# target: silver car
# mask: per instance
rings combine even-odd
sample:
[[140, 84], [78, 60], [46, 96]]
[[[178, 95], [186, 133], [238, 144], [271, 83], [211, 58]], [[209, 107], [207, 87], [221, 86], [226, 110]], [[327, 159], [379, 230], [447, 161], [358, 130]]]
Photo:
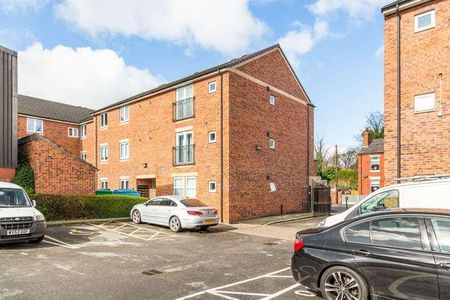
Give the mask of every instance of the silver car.
[[130, 212], [130, 216], [133, 222], [138, 224], [143, 222], [160, 225], [167, 226], [174, 232], [178, 232], [184, 229], [205, 229], [211, 226], [217, 225], [219, 222], [219, 218], [216, 209], [209, 207], [197, 199], [187, 198], [183, 198], [179, 196], [160, 196], [141, 204], [135, 205]]

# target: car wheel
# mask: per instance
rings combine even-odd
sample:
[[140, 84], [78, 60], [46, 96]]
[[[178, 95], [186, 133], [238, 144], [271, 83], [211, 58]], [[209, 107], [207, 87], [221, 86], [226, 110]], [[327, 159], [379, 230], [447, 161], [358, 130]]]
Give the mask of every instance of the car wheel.
[[43, 238], [44, 240], [44, 235], [43, 235], [40, 237], [29, 241], [32, 243], [36, 243], [37, 244], [41, 242], [42, 242]]
[[142, 222], [141, 219], [141, 215], [139, 211], [139, 209], [138, 211], [137, 209], [133, 211], [132, 216], [132, 221], [137, 224], [140, 224]]
[[367, 300], [369, 294], [367, 285], [362, 277], [358, 273], [347, 267], [335, 266], [337, 267], [332, 267], [326, 270], [322, 276], [320, 282], [320, 286], [323, 298], [327, 300]]
[[179, 218], [175, 216], [173, 216], [169, 221], [169, 225], [170, 229], [174, 232], [180, 232], [182, 229], [181, 223]]

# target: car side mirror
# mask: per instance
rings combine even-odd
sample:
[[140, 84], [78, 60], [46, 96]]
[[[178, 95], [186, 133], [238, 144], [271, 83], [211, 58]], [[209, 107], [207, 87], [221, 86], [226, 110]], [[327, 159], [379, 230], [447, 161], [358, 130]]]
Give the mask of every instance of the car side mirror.
[[32, 203], [33, 207], [37, 207], [35, 206], [37, 205], [35, 200], [32, 200]]

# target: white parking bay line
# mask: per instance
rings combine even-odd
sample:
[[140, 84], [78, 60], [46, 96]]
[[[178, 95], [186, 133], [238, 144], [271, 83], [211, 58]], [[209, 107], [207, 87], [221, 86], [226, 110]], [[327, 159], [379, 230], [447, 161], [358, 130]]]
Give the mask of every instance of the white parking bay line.
[[279, 291], [278, 292], [261, 299], [262, 300], [267, 300], [272, 299], [281, 295], [301, 285], [298, 283], [292, 285], [291, 286]]
[[[79, 248], [75, 246], [64, 242], [55, 238], [51, 237], [47, 235], [46, 235], [44, 240], [42, 241], [53, 245], [54, 245], [63, 247], [71, 249], [77, 249]], [[48, 240], [46, 239], [50, 239], [50, 241]]]

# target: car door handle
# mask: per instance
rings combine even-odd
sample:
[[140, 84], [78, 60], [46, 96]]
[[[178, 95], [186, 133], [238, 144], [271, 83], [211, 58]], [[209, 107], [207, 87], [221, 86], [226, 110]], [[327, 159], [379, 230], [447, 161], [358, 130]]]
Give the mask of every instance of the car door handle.
[[450, 263], [441, 263], [438, 265], [442, 268], [446, 269], [450, 269]]
[[352, 252], [357, 255], [361, 255], [366, 256], [372, 255], [371, 254], [368, 250], [362, 249], [358, 249], [360, 250], [353, 250]]

